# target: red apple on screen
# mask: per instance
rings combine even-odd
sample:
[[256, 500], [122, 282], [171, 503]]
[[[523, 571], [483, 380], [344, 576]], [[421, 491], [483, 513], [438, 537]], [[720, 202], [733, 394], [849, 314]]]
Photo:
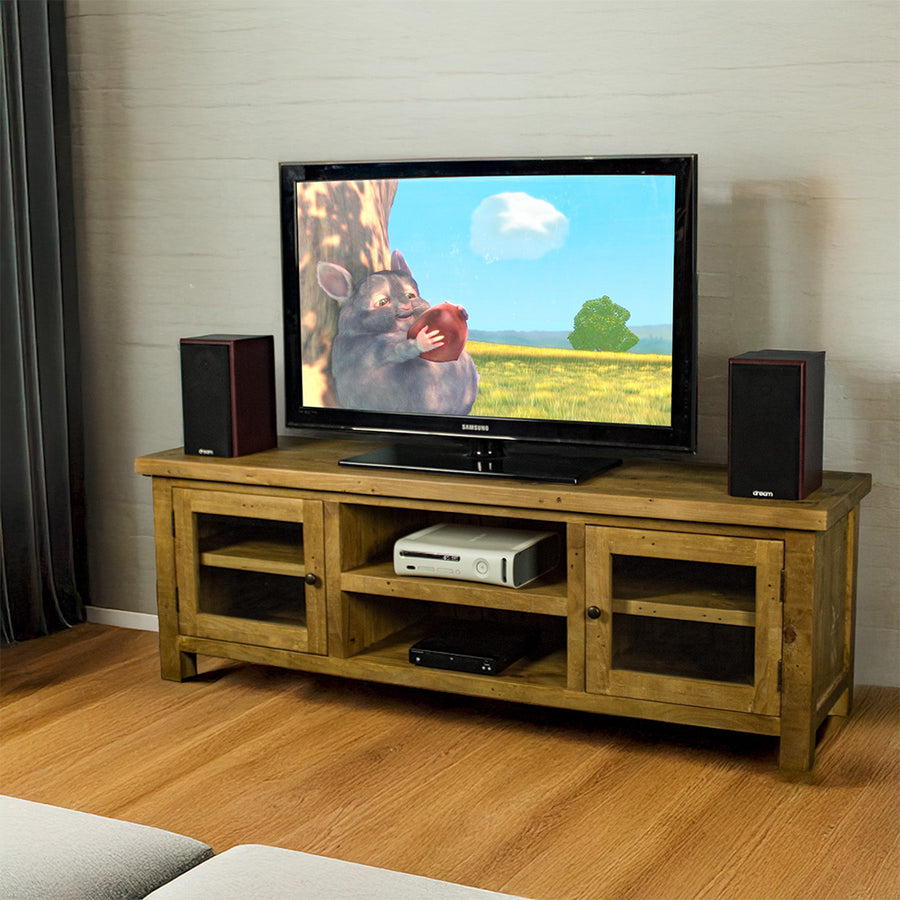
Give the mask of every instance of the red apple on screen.
[[467, 338], [467, 320], [468, 316], [464, 307], [445, 302], [427, 310], [413, 322], [408, 331], [408, 338], [413, 340], [424, 327], [430, 331], [437, 330], [443, 335], [443, 345], [437, 348], [420, 354], [421, 358], [432, 361], [441, 362], [457, 360], [464, 349]]

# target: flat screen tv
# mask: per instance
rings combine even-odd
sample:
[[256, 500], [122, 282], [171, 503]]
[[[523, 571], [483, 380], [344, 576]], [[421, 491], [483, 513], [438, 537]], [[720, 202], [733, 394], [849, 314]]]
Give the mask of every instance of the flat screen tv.
[[344, 464], [486, 475], [575, 483], [631, 455], [696, 449], [696, 312], [697, 160], [695, 155], [673, 156], [285, 164], [280, 166], [284, 322], [286, 426], [351, 435], [375, 434], [390, 443], [372, 453], [348, 456]]

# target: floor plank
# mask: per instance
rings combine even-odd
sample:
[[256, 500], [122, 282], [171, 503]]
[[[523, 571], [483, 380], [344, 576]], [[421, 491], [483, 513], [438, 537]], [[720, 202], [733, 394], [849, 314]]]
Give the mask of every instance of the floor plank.
[[132, 820], [192, 835], [221, 851], [241, 842], [268, 843], [546, 900], [866, 900], [893, 900], [900, 895], [898, 757], [900, 690], [861, 687], [853, 717], [823, 726], [814, 772], [794, 777], [778, 772], [775, 739], [483, 701], [204, 659], [199, 678], [179, 685], [159, 679], [156, 634], [84, 624], [64, 633], [6, 648], [0, 655], [0, 783], [5, 794]]

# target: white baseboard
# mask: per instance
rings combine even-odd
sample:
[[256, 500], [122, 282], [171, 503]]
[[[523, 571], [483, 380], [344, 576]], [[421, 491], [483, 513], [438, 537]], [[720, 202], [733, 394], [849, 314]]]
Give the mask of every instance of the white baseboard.
[[91, 623], [158, 632], [158, 617], [155, 615], [115, 609], [92, 606], [85, 606], [87, 622]]

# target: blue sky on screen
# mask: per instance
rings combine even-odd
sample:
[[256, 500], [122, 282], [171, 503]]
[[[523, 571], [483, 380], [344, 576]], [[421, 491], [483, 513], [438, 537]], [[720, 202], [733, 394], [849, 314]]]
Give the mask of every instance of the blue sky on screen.
[[632, 313], [629, 326], [668, 324], [672, 321], [674, 178], [670, 176], [566, 176], [492, 178], [416, 179], [400, 182], [389, 220], [390, 249], [402, 252], [425, 298], [432, 305], [447, 301], [467, 307], [470, 330], [572, 330], [574, 317], [585, 301], [606, 295]]

